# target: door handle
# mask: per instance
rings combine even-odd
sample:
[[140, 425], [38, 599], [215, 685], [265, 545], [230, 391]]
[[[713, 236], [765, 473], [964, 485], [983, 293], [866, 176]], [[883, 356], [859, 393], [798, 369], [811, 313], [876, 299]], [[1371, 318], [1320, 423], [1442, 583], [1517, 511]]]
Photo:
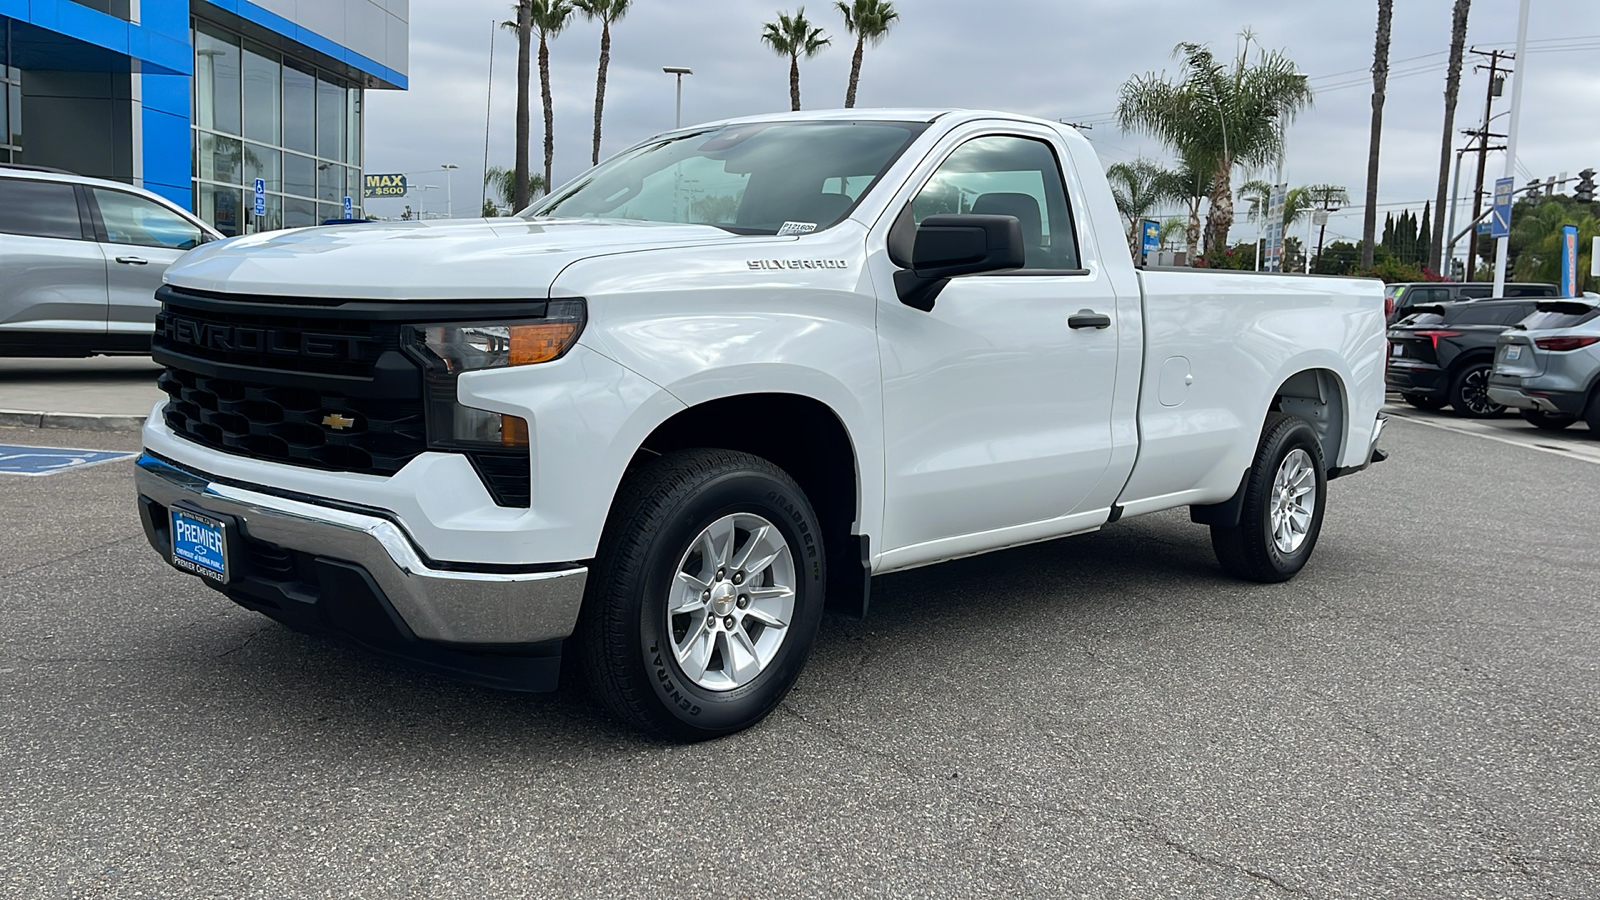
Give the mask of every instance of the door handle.
[[142, 266], [148, 264], [148, 260], [142, 258], [130, 256], [116, 257], [116, 262], [120, 264]]
[[1110, 327], [1112, 323], [1110, 315], [1096, 313], [1092, 310], [1084, 309], [1068, 319], [1069, 328], [1076, 329], [1092, 328], [1099, 329], [1105, 329]]

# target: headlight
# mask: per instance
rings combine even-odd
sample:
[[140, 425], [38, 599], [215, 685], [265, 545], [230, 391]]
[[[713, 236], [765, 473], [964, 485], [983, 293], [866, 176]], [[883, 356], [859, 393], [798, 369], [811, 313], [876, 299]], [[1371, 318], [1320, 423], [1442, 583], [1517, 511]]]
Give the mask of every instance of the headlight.
[[436, 449], [473, 452], [497, 451], [525, 456], [529, 440], [528, 422], [518, 417], [466, 407], [457, 402], [457, 381], [459, 374], [475, 371], [538, 364], [560, 359], [576, 342], [586, 322], [586, 303], [580, 299], [566, 299], [546, 302], [546, 316], [539, 318], [477, 322], [422, 324], [412, 326], [412, 351], [425, 365], [427, 393], [427, 429], [429, 446]]
[[583, 300], [559, 300], [548, 303], [545, 318], [514, 321], [478, 323], [457, 323], [419, 326], [426, 349], [441, 362], [450, 374], [478, 370], [537, 364], [559, 359], [574, 345], [585, 324], [586, 308]]

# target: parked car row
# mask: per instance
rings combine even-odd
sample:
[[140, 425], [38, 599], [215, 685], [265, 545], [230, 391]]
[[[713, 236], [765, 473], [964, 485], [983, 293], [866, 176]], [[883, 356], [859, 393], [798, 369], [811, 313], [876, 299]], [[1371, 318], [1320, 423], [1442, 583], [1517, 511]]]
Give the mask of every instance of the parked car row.
[[[1494, 285], [1489, 282], [1418, 282], [1414, 283], [1395, 283], [1387, 285], [1385, 292], [1387, 322], [1393, 325], [1416, 312], [1417, 307], [1449, 302], [1487, 299], [1494, 296]], [[1560, 293], [1557, 285], [1545, 283], [1508, 283], [1501, 294], [1504, 299], [1545, 298], [1558, 298]]]
[[1600, 307], [1595, 297], [1570, 299], [1503, 298], [1417, 305], [1388, 330], [1389, 350], [1386, 384], [1409, 404], [1424, 411], [1449, 408], [1468, 418], [1494, 417], [1513, 409], [1535, 427], [1558, 431], [1584, 419], [1600, 434]]

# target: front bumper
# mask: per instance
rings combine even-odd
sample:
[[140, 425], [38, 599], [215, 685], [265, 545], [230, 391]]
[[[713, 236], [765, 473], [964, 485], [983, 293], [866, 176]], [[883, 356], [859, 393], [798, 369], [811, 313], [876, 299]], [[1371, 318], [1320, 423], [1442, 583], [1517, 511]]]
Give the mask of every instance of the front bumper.
[[368, 646], [450, 676], [502, 688], [540, 691], [555, 687], [562, 640], [574, 631], [588, 570], [577, 563], [522, 567], [435, 562], [424, 557], [401, 527], [378, 511], [331, 507], [224, 482], [147, 453], [138, 460], [135, 477], [145, 529], [152, 546], [171, 559], [165, 510], [180, 502], [237, 521], [243, 547], [234, 581], [218, 588], [235, 601], [302, 630], [334, 632]]

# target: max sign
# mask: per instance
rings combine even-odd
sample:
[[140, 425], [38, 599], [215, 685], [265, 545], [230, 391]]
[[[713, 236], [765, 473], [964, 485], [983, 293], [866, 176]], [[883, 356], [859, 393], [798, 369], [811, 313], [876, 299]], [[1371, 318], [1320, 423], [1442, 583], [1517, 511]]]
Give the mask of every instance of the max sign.
[[405, 174], [370, 174], [364, 176], [363, 193], [363, 198], [406, 197], [408, 189], [407, 180]]

